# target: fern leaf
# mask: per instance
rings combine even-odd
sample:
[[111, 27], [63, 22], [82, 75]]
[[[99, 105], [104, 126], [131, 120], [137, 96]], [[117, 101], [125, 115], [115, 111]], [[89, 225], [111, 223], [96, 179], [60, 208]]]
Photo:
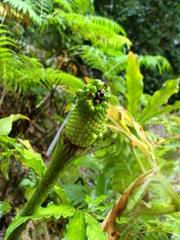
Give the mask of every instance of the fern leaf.
[[52, 0], [52, 2], [58, 4], [60, 8], [63, 8], [63, 10], [69, 13], [72, 13], [73, 11], [70, 1], [66, 0]]
[[66, 185], [63, 185], [64, 190], [65, 189], [67, 196], [71, 201], [73, 206], [75, 206], [75, 207], [80, 209], [81, 208], [85, 207], [86, 205], [85, 199], [88, 191], [87, 192], [87, 187], [75, 184], [70, 184]]
[[167, 59], [161, 56], [151, 56], [147, 55], [143, 56], [142, 55], [138, 56], [137, 54], [138, 62], [139, 60], [140, 65], [144, 65], [147, 68], [156, 69], [157, 67], [161, 75], [162, 71], [163, 72], [171, 70], [171, 68], [170, 64]]
[[63, 18], [65, 21], [67, 26], [70, 27], [73, 34], [79, 35], [85, 40], [90, 40], [94, 46], [98, 47], [102, 46], [104, 48], [109, 47], [113, 47], [118, 49], [122, 49], [125, 44], [129, 49], [131, 45], [131, 41], [127, 38], [114, 32], [113, 29], [109, 29], [108, 24], [106, 27], [95, 23], [90, 17], [84, 16], [79, 14], [71, 13], [64, 13], [61, 11], [57, 10], [55, 15], [54, 18]]
[[81, 45], [71, 48], [72, 51], [76, 51], [79, 56], [83, 59], [86, 64], [90, 66], [94, 69], [98, 69], [103, 72], [105, 72], [107, 69], [107, 60], [108, 60], [106, 55], [101, 51], [97, 48], [92, 46], [84, 45]]
[[36, 13], [33, 9], [32, 5], [28, 3], [31, 3], [29, 2], [24, 2], [20, 0], [3, 0], [4, 5], [5, 4], [8, 4], [15, 10], [19, 13], [20, 13], [27, 17], [25, 18], [29, 20], [29, 18], [31, 19], [35, 22], [40, 25], [42, 21], [42, 20]]
[[40, 17], [42, 19], [46, 19], [49, 13], [51, 12], [52, 8], [52, 4], [50, 0], [34, 0], [32, 1], [31, 1], [34, 8]]
[[76, 13], [84, 15], [88, 13], [91, 9], [91, 1], [87, 0], [89, 1], [85, 0], [75, 0], [71, 1], [71, 6], [75, 14]]
[[91, 21], [97, 25], [99, 25], [105, 28], [108, 28], [109, 30], [113, 30], [114, 32], [118, 34], [120, 33], [124, 35], [125, 37], [127, 36], [125, 31], [122, 26], [121, 26], [117, 23], [107, 18], [98, 16], [90, 16], [89, 18]]

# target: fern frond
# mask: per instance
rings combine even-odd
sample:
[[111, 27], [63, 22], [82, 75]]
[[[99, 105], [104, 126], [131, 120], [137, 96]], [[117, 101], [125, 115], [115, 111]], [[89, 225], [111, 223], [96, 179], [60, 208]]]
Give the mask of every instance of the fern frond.
[[71, 4], [73, 11], [74, 9], [74, 13], [76, 13], [84, 15], [90, 12], [92, 8], [93, 5], [90, 0], [74, 0], [70, 2], [72, 3]]
[[[6, 62], [6, 75], [5, 79], [0, 80], [1, 84], [5, 87], [10, 91], [17, 91], [25, 94], [28, 90], [33, 88], [38, 90], [38, 86], [40, 86], [44, 89], [50, 89], [59, 87], [64, 89], [74, 94], [75, 94], [78, 88], [83, 88], [83, 82], [79, 79], [67, 73], [61, 72], [61, 71], [50, 68], [45, 69], [41, 63], [35, 58], [30, 58], [26, 56], [22, 55], [17, 56]], [[0, 65], [0, 71], [3, 71], [4, 67], [3, 69]]]
[[76, 92], [79, 88], [83, 88], [83, 82], [78, 78], [67, 73], [57, 70], [55, 70], [51, 68], [47, 68], [45, 71], [45, 78], [41, 81], [43, 82], [47, 85], [51, 86], [54, 84], [58, 85], [59, 88], [62, 88], [66, 90], [67, 91], [72, 92], [70, 93], [75, 94]]
[[[111, 79], [112, 75], [117, 75], [123, 71], [125, 70], [127, 63], [128, 55], [125, 55], [115, 50], [111, 52], [110, 50], [109, 54], [110, 53], [109, 55], [105, 52], [102, 50], [101, 52], [101, 48], [97, 48], [92, 46], [84, 45], [80, 45], [69, 49], [72, 50], [74, 54], [74, 50], [75, 51], [77, 55], [81, 57], [84, 62], [89, 66], [94, 69], [97, 69], [101, 71], [105, 74], [103, 76], [107, 78], [107, 77]], [[116, 57], [116, 54], [120, 56]], [[113, 54], [114, 52], [114, 56]]]
[[51, 11], [52, 9], [52, 5], [51, 0], [33, 0], [32, 3], [33, 6], [36, 11], [40, 17], [42, 19], [46, 19], [48, 15]]
[[68, 185], [63, 185], [64, 190], [65, 189], [68, 199], [70, 199], [72, 203], [72, 205], [80, 209], [86, 206], [88, 204], [85, 201], [86, 196], [88, 193], [88, 188], [86, 186], [74, 184], [66, 184]]
[[41, 24], [42, 20], [36, 13], [33, 9], [33, 6], [29, 3], [31, 2], [26, 2], [19, 0], [3, 0], [4, 5], [5, 3], [5, 10], [6, 8], [7, 12], [11, 12], [11, 8], [12, 8], [16, 11], [17, 15], [19, 13], [25, 17], [27, 23], [29, 24], [30, 22], [30, 20], [32, 20], [39, 25]]
[[53, 3], [58, 4], [58, 6], [66, 12], [69, 13], [75, 13], [84, 15], [91, 12], [94, 12], [94, 7], [90, 0], [52, 0]]
[[3, 19], [5, 23], [8, 20], [15, 21], [17, 24], [17, 22], [24, 26], [27, 26], [29, 24], [30, 20], [28, 15], [26, 13], [25, 17], [24, 15], [19, 13], [15, 10], [8, 4], [0, 4], [0, 15]]
[[6, 26], [5, 26], [2, 24], [0, 24], [0, 81], [4, 82], [9, 71], [9, 68], [7, 67], [10, 61], [13, 61], [14, 53], [12, 49], [10, 48], [15, 47], [16, 47], [16, 43], [15, 42], [11, 37], [12, 34], [7, 30]]
[[88, 66], [91, 66], [91, 68], [101, 70], [99, 71], [105, 72], [107, 69], [107, 64], [108, 60], [106, 55], [99, 49], [92, 46], [84, 45], [80, 45], [75, 47], [74, 47], [69, 50], [71, 50], [77, 52], [77, 56], [78, 54], [84, 61]]
[[161, 56], [155, 56], [143, 55], [145, 56], [139, 55], [139, 56], [137, 55], [138, 60], [140, 64], [140, 65], [144, 65], [147, 68], [156, 69], [157, 67], [161, 75], [162, 71], [163, 72], [171, 70], [171, 67], [169, 61], [165, 58]]
[[94, 23], [97, 25], [99, 25], [103, 27], [108, 28], [118, 34], [120, 33], [124, 35], [125, 37], [127, 36], [125, 31], [122, 26], [121, 26], [117, 23], [107, 18], [98, 16], [90, 16], [89, 19]]
[[[168, 60], [161, 56], [147, 56], [149, 55], [142, 56], [135, 54], [135, 55], [137, 58], [140, 65], [140, 66], [144, 66], [147, 68], [151, 68], [152, 70], [156, 70], [158, 67], [158, 69], [160, 73], [168, 71], [171, 69], [170, 62], [169, 64]], [[108, 76], [108, 74], [116, 74], [116, 75], [125, 70], [125, 69], [127, 65], [128, 55], [122, 55], [122, 56], [114, 58], [114, 62], [112, 64], [112, 68], [105, 73], [104, 75]]]
[[59, 7], [66, 12], [70, 13], [74, 12], [73, 11], [70, 1], [66, 0], [52, 0], [52, 3], [58, 4]]
[[106, 47], [104, 46], [113, 47], [118, 49], [122, 49], [125, 44], [126, 44], [129, 49], [131, 45], [131, 41], [127, 38], [123, 36], [118, 34], [111, 29], [109, 29], [109, 26], [105, 27], [104, 25], [95, 24], [91, 18], [87, 16], [79, 15], [81, 14], [69, 13], [64, 13], [61, 11], [57, 10], [54, 17], [60, 19], [58, 18], [62, 18], [65, 19], [66, 25], [71, 28], [71, 32], [72, 31], [74, 35], [80, 36], [85, 40], [90, 40], [94, 46], [101, 47], [99, 46]]

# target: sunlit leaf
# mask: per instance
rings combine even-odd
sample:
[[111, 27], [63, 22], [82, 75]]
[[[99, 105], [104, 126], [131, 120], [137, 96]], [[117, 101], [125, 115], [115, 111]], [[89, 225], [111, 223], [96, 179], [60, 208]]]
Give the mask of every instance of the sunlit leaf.
[[61, 72], [60, 71], [59, 76], [61, 79], [59, 87], [65, 89], [65, 90], [70, 92], [74, 94], [76, 93], [76, 92], [79, 88], [83, 88], [84, 86], [83, 82], [79, 79], [78, 78], [71, 75], [72, 76], [68, 76], [70, 75], [63, 72]]
[[6, 213], [10, 211], [11, 209], [11, 207], [9, 203], [8, 202], [4, 202], [0, 201], [0, 218]]
[[18, 120], [19, 119], [24, 119], [29, 120], [26, 116], [19, 114], [12, 114], [8, 117], [0, 119], [0, 135], [8, 135], [10, 132], [12, 128], [12, 124], [13, 122]]
[[143, 92], [143, 84], [142, 79], [143, 81], [143, 76], [140, 72], [139, 64], [137, 59], [136, 59], [134, 54], [131, 52], [129, 52], [129, 56], [127, 65], [125, 79], [126, 77], [127, 93], [127, 107], [130, 112], [134, 118], [136, 118], [138, 113], [139, 104], [140, 98]]
[[65, 235], [65, 240], [86, 240], [86, 223], [84, 217], [84, 213], [80, 211], [77, 211], [67, 226], [67, 231]]
[[21, 155], [21, 161], [27, 166], [31, 168], [40, 176], [42, 176], [46, 168], [44, 163], [40, 154], [32, 152], [31, 150], [26, 149], [22, 149], [20, 153]]
[[70, 217], [74, 215], [75, 211], [74, 207], [67, 205], [62, 205], [64, 204], [57, 205], [49, 203], [45, 208], [41, 207], [36, 211], [37, 212], [30, 217], [35, 220], [43, 217], [48, 218], [52, 216], [54, 216], [57, 220], [61, 215], [64, 218]]
[[98, 221], [90, 215], [89, 214], [85, 214], [85, 217], [87, 225], [87, 231], [86, 233], [89, 240], [108, 240], [108, 238], [104, 232], [102, 230]]

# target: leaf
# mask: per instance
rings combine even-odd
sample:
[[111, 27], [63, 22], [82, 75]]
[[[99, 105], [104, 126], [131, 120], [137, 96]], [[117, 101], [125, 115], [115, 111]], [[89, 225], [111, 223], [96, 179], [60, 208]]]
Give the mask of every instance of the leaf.
[[86, 205], [85, 199], [88, 191], [87, 190], [86, 186], [84, 186], [76, 184], [65, 184], [67, 185], [63, 185], [63, 186], [65, 189], [67, 196], [71, 201], [73, 206], [75, 206], [75, 207], [80, 209], [85, 207]]
[[43, 83], [43, 87], [47, 87], [46, 88], [52, 85], [53, 83], [58, 85], [59, 89], [60, 88], [66, 89], [65, 90], [70, 92], [75, 95], [77, 90], [84, 87], [82, 80], [74, 76], [64, 72], [58, 71], [60, 70], [55, 70], [51, 68], [47, 68], [45, 71], [45, 77], [42, 82]]
[[67, 227], [67, 233], [65, 235], [65, 240], [83, 240], [87, 239], [86, 236], [86, 223], [84, 217], [84, 213], [80, 211], [77, 211], [74, 216], [69, 223]]
[[161, 73], [167, 71], [171, 69], [171, 66], [167, 59], [161, 56], [156, 56], [144, 55], [140, 55], [138, 56], [137, 54], [138, 61], [141, 66], [143, 65], [147, 68], [155, 69], [158, 68], [160, 74], [163, 74]]
[[118, 240], [120, 236], [119, 232], [115, 229], [115, 223], [117, 216], [120, 220], [120, 218], [122, 215], [122, 214], [127, 207], [127, 203], [128, 199], [133, 192], [137, 187], [141, 185], [148, 179], [153, 175], [156, 174], [157, 171], [153, 169], [150, 170], [142, 174], [134, 181], [131, 184], [116, 202], [112, 209], [104, 220], [101, 226], [103, 230], [104, 231], [108, 233], [109, 239], [110, 240]]
[[19, 119], [25, 119], [29, 120], [30, 119], [25, 116], [20, 114], [12, 114], [8, 117], [0, 119], [0, 135], [7, 135], [11, 132], [12, 126], [12, 124], [13, 122], [18, 120]]
[[46, 208], [41, 207], [37, 210], [35, 214], [30, 216], [19, 216], [15, 217], [14, 221], [11, 223], [7, 229], [6, 234], [4, 240], [7, 240], [11, 233], [19, 226], [23, 223], [30, 219], [37, 220], [41, 219], [43, 217], [48, 218], [52, 216], [54, 216], [57, 220], [60, 216], [64, 217], [64, 218], [73, 216], [75, 212], [75, 209], [71, 206], [64, 205], [60, 205], [48, 204]]
[[125, 79], [126, 77], [127, 91], [127, 108], [133, 116], [135, 118], [137, 117], [139, 105], [140, 98], [143, 93], [143, 84], [142, 79], [143, 81], [143, 76], [140, 72], [139, 65], [137, 60], [132, 52], [129, 52], [129, 56], [127, 65]]
[[139, 122], [142, 124], [146, 123], [149, 120], [155, 116], [157, 116], [159, 112], [159, 108], [162, 104], [166, 103], [169, 98], [172, 94], [177, 93], [179, 88], [178, 86], [180, 81], [180, 79], [176, 79], [174, 80], [170, 80], [166, 81], [162, 88], [154, 93], [147, 105], [143, 110], [138, 118]]
[[44, 163], [40, 154], [32, 152], [33, 151], [26, 149], [24, 149], [20, 151], [21, 155], [21, 161], [27, 166], [31, 168], [40, 176], [42, 176], [46, 168], [45, 164]]
[[67, 198], [66, 194], [65, 189], [61, 187], [59, 183], [56, 183], [55, 187], [54, 185], [54, 190], [58, 195], [59, 196], [62, 203], [64, 204], [71, 205], [71, 201]]
[[21, 217], [23, 216], [18, 216], [16, 217], [15, 217], [14, 221], [10, 224], [6, 231], [6, 233], [4, 239], [5, 240], [7, 240], [12, 232], [19, 226], [24, 223], [31, 218], [31, 216], [27, 216]]
[[164, 107], [159, 111], [155, 114], [157, 115], [154, 115], [154, 117], [158, 117], [166, 113], [168, 113], [175, 109], [179, 109], [180, 107], [180, 101], [176, 101], [173, 105], [168, 105]]
[[56, 218], [57, 220], [61, 215], [64, 218], [71, 217], [73, 216], [75, 212], [75, 208], [71, 206], [67, 205], [62, 205], [64, 204], [59, 205], [51, 204], [51, 203], [46, 206], [48, 207], [42, 208], [44, 207], [40, 207], [33, 216], [30, 217], [35, 220], [39, 219], [43, 217], [48, 218], [52, 216]]
[[15, 139], [9, 137], [5, 135], [0, 135], [0, 141], [1, 141], [6, 144], [11, 144], [14, 148], [16, 144], [15, 142]]
[[[29, 142], [30, 141], [24, 140], [18, 139], [18, 140], [21, 144], [15, 142], [15, 140], [4, 135], [0, 135], [0, 141], [1, 141], [7, 145], [7, 144], [11, 144], [14, 148], [15, 150], [10, 151], [10, 150], [5, 154], [7, 159], [9, 159], [10, 155], [13, 154], [15, 155], [14, 152], [16, 149], [18, 152], [19, 155], [20, 153], [20, 159], [24, 164], [25, 165], [31, 168], [40, 176], [41, 176], [44, 174], [46, 167], [40, 154], [37, 153], [33, 151], [33, 149]], [[6, 168], [8, 167], [8, 162], [4, 162], [5, 165], [3, 167], [3, 173], [6, 178], [8, 177], [6, 173], [7, 172]], [[28, 148], [29, 149], [25, 149], [24, 146]], [[2, 164], [3, 166], [3, 163]]]
[[89, 240], [106, 240], [108, 239], [105, 233], [104, 234], [97, 220], [90, 215], [89, 214], [85, 214], [85, 217], [87, 225], [87, 229], [86, 233]]
[[9, 203], [8, 202], [4, 202], [0, 201], [0, 219], [7, 211], [8, 213], [11, 209], [11, 207]]
[[148, 143], [144, 134], [143, 130], [141, 130], [141, 126], [136, 122], [134, 121], [132, 117], [127, 110], [123, 109], [119, 109], [111, 105], [110, 104], [108, 111], [108, 117], [114, 124], [115, 125], [109, 124], [105, 124], [105, 126], [106, 126], [116, 131], [116, 132], [120, 132], [126, 135], [131, 141], [133, 146], [137, 146], [145, 155], [149, 155], [149, 147], [147, 143]]
[[9, 158], [7, 158], [2, 162], [1, 167], [1, 171], [6, 179], [7, 181], [9, 179], [8, 172], [7, 172], [9, 165]]
[[61, 76], [61, 81], [59, 87], [65, 89], [65, 90], [70, 92], [74, 94], [76, 93], [76, 92], [79, 88], [83, 88], [84, 86], [83, 82], [79, 79], [77, 77], [71, 76], [69, 74], [62, 72], [60, 72], [59, 75], [60, 78]]

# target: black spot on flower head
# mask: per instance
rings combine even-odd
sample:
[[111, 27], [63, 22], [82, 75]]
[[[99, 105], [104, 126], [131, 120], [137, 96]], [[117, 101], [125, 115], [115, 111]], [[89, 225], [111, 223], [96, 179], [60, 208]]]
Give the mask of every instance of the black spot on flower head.
[[96, 94], [96, 95], [93, 100], [94, 100], [94, 105], [101, 103], [101, 102], [104, 98], [105, 90], [103, 89], [99, 90], [98, 90]]

